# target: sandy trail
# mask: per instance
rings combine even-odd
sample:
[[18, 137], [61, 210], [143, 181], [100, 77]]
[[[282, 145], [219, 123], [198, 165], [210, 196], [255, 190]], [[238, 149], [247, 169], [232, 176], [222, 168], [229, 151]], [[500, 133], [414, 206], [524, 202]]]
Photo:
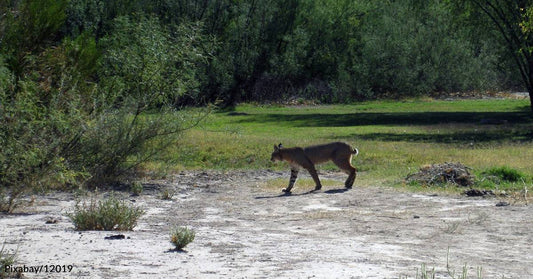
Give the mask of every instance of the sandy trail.
[[[73, 210], [74, 200], [72, 194], [58, 193], [37, 197], [35, 204], [19, 214], [0, 215], [0, 240], [8, 251], [18, 250], [16, 267], [51, 265], [72, 266], [72, 271], [24, 273], [25, 278], [415, 278], [417, 269], [423, 264], [436, 270], [437, 278], [448, 278], [446, 267], [448, 248], [450, 268], [459, 274], [466, 262], [470, 279], [475, 277], [477, 267], [482, 267], [483, 278], [533, 278], [533, 207], [520, 205], [496, 207], [497, 199], [438, 196], [410, 193], [375, 187], [356, 187], [348, 192], [342, 189], [344, 175], [340, 173], [321, 174], [321, 177], [340, 181], [338, 188], [325, 186], [321, 192], [311, 194], [297, 184], [292, 196], [282, 196], [279, 189], [265, 189], [264, 182], [270, 179], [288, 178], [287, 172], [258, 171], [210, 172], [186, 172], [165, 181], [156, 181], [145, 185], [145, 190], [140, 197], [128, 197], [134, 204], [142, 206], [146, 211], [135, 230], [130, 232], [74, 231], [72, 223], [65, 214]], [[174, 225], [188, 226], [196, 230], [196, 240], [186, 247], [186, 252], [174, 252], [169, 241], [169, 230]], [[163, 188], [173, 189], [176, 193], [172, 201], [163, 201], [159, 195]], [[123, 233], [128, 238], [121, 240], [107, 240], [103, 237]], [[45, 224], [51, 218], [59, 221], [53, 224]]]

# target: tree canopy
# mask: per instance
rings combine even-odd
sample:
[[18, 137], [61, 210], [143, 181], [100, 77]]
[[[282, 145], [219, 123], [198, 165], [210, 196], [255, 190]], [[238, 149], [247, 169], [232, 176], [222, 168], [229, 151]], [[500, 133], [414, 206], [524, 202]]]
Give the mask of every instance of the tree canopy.
[[[61, 1], [2, 0], [0, 27], [1, 52], [7, 68], [17, 81], [28, 74], [28, 60], [57, 47], [67, 40], [76, 41], [79, 37], [94, 41], [96, 56], [83, 62], [92, 64], [84, 79], [106, 84], [110, 75], [116, 77], [115, 64], [108, 59], [111, 52], [122, 44], [129, 44], [123, 59], [132, 59], [126, 63], [142, 67], [143, 59], [152, 59], [169, 64], [159, 78], [172, 82], [173, 89], [182, 97], [168, 96], [177, 105], [205, 103], [221, 99], [227, 104], [243, 101], [263, 101], [278, 100], [293, 96], [315, 99], [322, 102], [342, 102], [368, 98], [411, 96], [439, 92], [528, 89], [528, 84], [523, 82], [527, 76], [529, 39], [529, 1], [448, 1], [442, 0], [420, 1], [318, 0], [314, 1], [246, 0], [241, 1], [209, 0], [148, 1], [144, 0], [126, 1], [79, 0]], [[156, 43], [168, 46], [157, 46], [167, 58], [142, 54], [148, 45], [127, 43], [135, 36], [147, 42], [156, 34], [166, 38]], [[202, 55], [193, 59], [180, 52], [179, 44], [185, 44]], [[171, 78], [171, 72], [182, 74], [182, 78]], [[37, 75], [43, 75], [44, 69], [33, 69]]]

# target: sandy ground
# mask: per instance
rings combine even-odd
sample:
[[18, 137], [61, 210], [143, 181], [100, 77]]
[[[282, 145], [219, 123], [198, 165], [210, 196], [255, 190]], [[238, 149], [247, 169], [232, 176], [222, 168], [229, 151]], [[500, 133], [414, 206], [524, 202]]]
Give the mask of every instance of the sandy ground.
[[[185, 172], [165, 181], [155, 181], [145, 185], [145, 190], [140, 197], [127, 197], [134, 204], [142, 206], [146, 211], [133, 232], [76, 231], [65, 213], [73, 211], [74, 195], [62, 193], [37, 197], [34, 205], [25, 209], [23, 214], [0, 215], [0, 241], [5, 243], [5, 251], [17, 251], [16, 267], [48, 266], [50, 272], [24, 273], [25, 278], [415, 278], [423, 263], [430, 269], [435, 268], [437, 278], [453, 278], [448, 275], [446, 264], [449, 256], [449, 269], [459, 275], [466, 263], [469, 277], [474, 279], [480, 266], [483, 278], [533, 278], [533, 207], [523, 205], [495, 206], [499, 199], [439, 196], [410, 193], [376, 187], [356, 187], [348, 192], [342, 189], [344, 175], [340, 173], [323, 173], [320, 177], [339, 181], [339, 186], [325, 186], [321, 192], [309, 193], [297, 183], [292, 196], [282, 196], [280, 189], [265, 188], [265, 180], [289, 177], [288, 172], [259, 171], [221, 172]], [[185, 248], [186, 252], [175, 252], [169, 240], [169, 230], [174, 225], [188, 226], [196, 231], [196, 239]], [[160, 199], [160, 191], [166, 187], [176, 192], [172, 201]], [[122, 240], [108, 240], [103, 238], [120, 233], [127, 237]], [[62, 267], [59, 273], [50, 273], [51, 265]], [[50, 225], [45, 222], [52, 218], [59, 221]]]

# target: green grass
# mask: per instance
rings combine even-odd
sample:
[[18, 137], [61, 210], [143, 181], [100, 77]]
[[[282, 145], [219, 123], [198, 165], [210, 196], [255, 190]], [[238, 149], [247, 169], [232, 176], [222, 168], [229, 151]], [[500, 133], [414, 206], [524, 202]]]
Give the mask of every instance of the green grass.
[[[274, 144], [282, 143], [287, 147], [308, 145], [333, 141], [345, 141], [357, 147], [361, 154], [352, 160], [360, 172], [356, 184], [377, 185], [399, 185], [407, 174], [417, 171], [421, 165], [448, 162], [460, 162], [479, 171], [505, 166], [524, 174], [531, 181], [533, 165], [533, 114], [530, 110], [528, 100], [464, 100], [456, 101], [410, 100], [405, 101], [375, 101], [346, 105], [301, 106], [253, 105], [240, 105], [230, 112], [226, 111], [211, 113], [201, 125], [186, 132], [176, 145], [170, 146], [163, 156], [156, 158], [143, 166], [148, 170], [165, 169], [165, 173], [188, 169], [288, 169], [287, 164], [270, 163], [270, 155]], [[507, 120], [505, 125], [480, 125], [482, 119]], [[318, 169], [336, 169], [332, 164], [325, 164]]]

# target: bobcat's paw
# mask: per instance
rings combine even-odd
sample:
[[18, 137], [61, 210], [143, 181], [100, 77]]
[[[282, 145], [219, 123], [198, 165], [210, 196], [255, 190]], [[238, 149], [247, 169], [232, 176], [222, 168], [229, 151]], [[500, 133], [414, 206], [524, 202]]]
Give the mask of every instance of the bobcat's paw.
[[283, 188], [282, 191], [283, 192], [287, 194], [287, 195], [291, 194], [291, 190], [286, 188]]
[[316, 188], [310, 191], [310, 193], [315, 193], [321, 190], [321, 186], [320, 188]]

